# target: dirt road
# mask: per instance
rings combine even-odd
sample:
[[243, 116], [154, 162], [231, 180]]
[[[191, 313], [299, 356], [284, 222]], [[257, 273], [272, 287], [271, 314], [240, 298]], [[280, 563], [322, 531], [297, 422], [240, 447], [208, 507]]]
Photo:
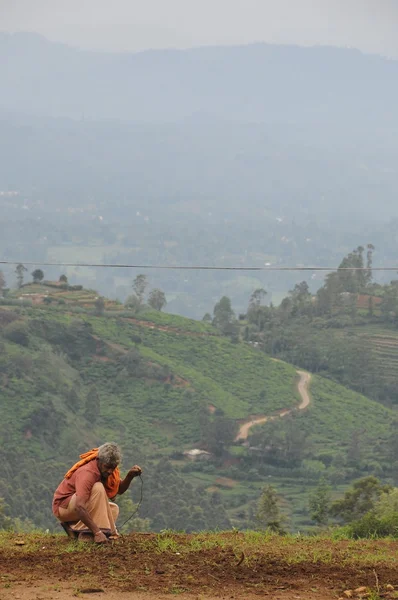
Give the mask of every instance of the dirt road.
[[309, 386], [311, 378], [311, 374], [304, 371], [296, 371], [300, 377], [298, 384], [298, 389], [301, 399], [299, 406], [292, 409], [286, 409], [279, 411], [276, 415], [268, 416], [264, 416], [249, 420], [241, 425], [238, 433], [234, 441], [247, 440], [251, 428], [256, 425], [263, 424], [281, 417], [284, 417], [290, 414], [295, 410], [303, 410], [309, 406], [311, 400], [309, 392]]

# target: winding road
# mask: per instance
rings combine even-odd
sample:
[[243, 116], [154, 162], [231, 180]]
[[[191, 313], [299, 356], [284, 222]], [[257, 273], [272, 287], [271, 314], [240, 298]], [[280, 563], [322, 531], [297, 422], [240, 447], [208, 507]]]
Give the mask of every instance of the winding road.
[[239, 431], [234, 441], [247, 440], [251, 428], [256, 425], [263, 424], [281, 417], [284, 417], [296, 410], [303, 410], [307, 408], [311, 401], [309, 390], [309, 385], [312, 377], [310, 373], [298, 370], [297, 373], [300, 377], [298, 384], [298, 391], [302, 400], [299, 405], [291, 409], [285, 409], [272, 416], [264, 416], [248, 420], [240, 426]]

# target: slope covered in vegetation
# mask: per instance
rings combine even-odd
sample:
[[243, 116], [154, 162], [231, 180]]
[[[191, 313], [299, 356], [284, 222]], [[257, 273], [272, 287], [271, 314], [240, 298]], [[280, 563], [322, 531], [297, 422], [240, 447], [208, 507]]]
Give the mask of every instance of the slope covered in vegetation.
[[[0, 308], [1, 461], [0, 492], [10, 516], [45, 528], [54, 526], [50, 508], [53, 491], [69, 465], [75, 461], [79, 453], [107, 440], [119, 441], [124, 453], [124, 468], [139, 462], [145, 470], [145, 492], [138, 526], [160, 530], [168, 526], [190, 531], [217, 527], [250, 526], [261, 489], [271, 475], [284, 496], [284, 511], [292, 517], [292, 525], [308, 525], [307, 495], [325, 471], [335, 473], [335, 483], [342, 488], [355, 477], [373, 472], [369, 462], [372, 448], [379, 472], [387, 474], [389, 428], [393, 418], [392, 411], [331, 381], [315, 378], [312, 389], [312, 402], [308, 410], [258, 427], [245, 445], [234, 442], [240, 423], [256, 415], [270, 415], [299, 405], [296, 367], [271, 359], [245, 342], [220, 336], [212, 326], [155, 311], [128, 312], [122, 306], [85, 308], [58, 299], [35, 306], [18, 306], [12, 298]], [[184, 451], [197, 447], [210, 453], [206, 462], [193, 462], [184, 458]], [[347, 458], [361, 428], [366, 430], [358, 444], [362, 460], [352, 467]], [[122, 515], [127, 517], [134, 507], [129, 497], [122, 501]], [[139, 487], [135, 484], [132, 499], [139, 500]]]
[[[82, 312], [74, 314], [69, 307], [41, 307], [3, 307], [0, 314], [1, 328], [0, 364], [1, 386], [1, 452], [4, 468], [0, 481], [0, 495], [11, 509], [11, 516], [29, 518], [41, 526], [49, 526], [52, 492], [69, 464], [75, 461], [78, 453], [107, 439], [116, 439], [123, 446], [126, 468], [132, 461], [146, 464], [196, 446], [215, 451], [232, 442], [237, 428], [236, 420], [255, 412], [269, 412], [297, 403], [294, 367], [276, 363], [249, 348], [209, 334], [209, 328], [198, 323], [154, 313], [138, 320], [130, 316], [95, 315]], [[153, 465], [147, 477], [163, 477]], [[209, 526], [209, 520], [197, 517], [197, 526]], [[163, 480], [162, 493], [166, 488], [170, 473]], [[175, 488], [182, 491], [177, 478]]]

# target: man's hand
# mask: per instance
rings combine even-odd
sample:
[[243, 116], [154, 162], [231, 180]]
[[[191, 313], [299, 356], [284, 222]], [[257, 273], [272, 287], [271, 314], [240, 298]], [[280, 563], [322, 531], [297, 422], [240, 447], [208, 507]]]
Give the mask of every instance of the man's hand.
[[98, 531], [94, 536], [94, 542], [98, 544], [110, 543], [109, 542], [109, 541], [105, 534], [101, 531]]
[[134, 465], [128, 472], [126, 476], [119, 484], [118, 494], [120, 495], [125, 493], [129, 487], [135, 477], [140, 476], [142, 472], [142, 469], [138, 465]]
[[138, 476], [141, 475], [142, 471], [141, 467], [140, 467], [137, 465], [135, 465], [129, 470], [128, 475], [133, 478]]

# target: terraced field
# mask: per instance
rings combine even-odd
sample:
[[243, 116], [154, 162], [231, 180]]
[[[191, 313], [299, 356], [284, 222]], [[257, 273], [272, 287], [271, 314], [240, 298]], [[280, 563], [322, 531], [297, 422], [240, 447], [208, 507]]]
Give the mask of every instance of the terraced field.
[[346, 330], [346, 335], [355, 335], [363, 339], [364, 346], [371, 348], [377, 360], [377, 368], [383, 375], [387, 381], [391, 382], [397, 378], [398, 370], [398, 330], [384, 328], [377, 325], [368, 325], [364, 327], [354, 327]]
[[[99, 295], [95, 290], [81, 289], [82, 290], [65, 289], [57, 282], [49, 282], [49, 286], [45, 283], [32, 283], [12, 292], [9, 297], [21, 298], [27, 300], [31, 300], [34, 304], [53, 303], [54, 305], [61, 304], [67, 304], [71, 306], [78, 306], [84, 308], [94, 308], [97, 299]], [[105, 299], [105, 308], [108, 310], [122, 310], [124, 306], [116, 301]]]

